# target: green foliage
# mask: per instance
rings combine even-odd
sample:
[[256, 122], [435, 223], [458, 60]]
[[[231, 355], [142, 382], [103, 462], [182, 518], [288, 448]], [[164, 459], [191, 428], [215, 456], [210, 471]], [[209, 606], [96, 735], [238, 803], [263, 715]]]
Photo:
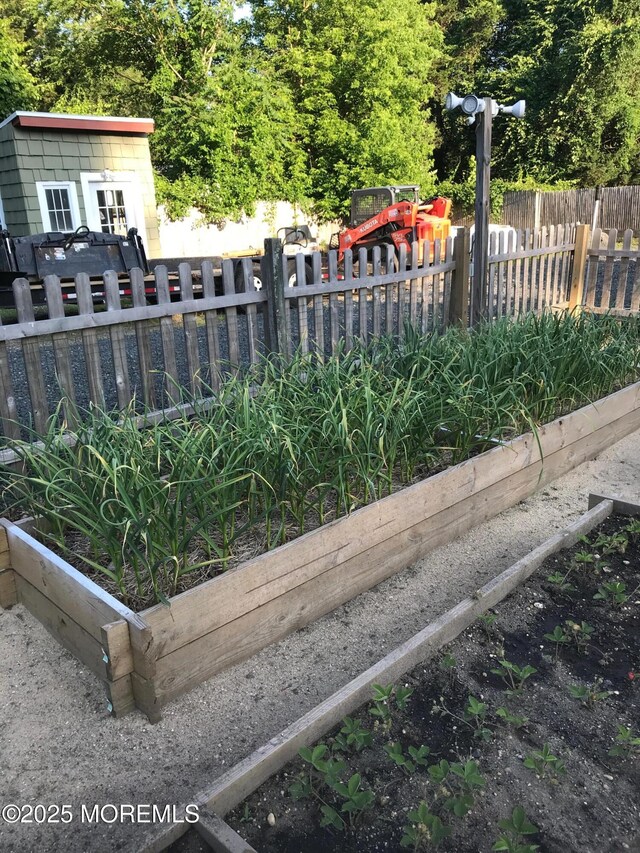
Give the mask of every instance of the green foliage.
[[36, 104], [37, 94], [37, 86], [33, 76], [24, 63], [23, 58], [26, 46], [12, 29], [8, 18], [0, 18], [0, 120], [17, 110], [31, 108]]
[[640, 739], [631, 728], [623, 725], [619, 725], [615, 744], [609, 751], [609, 756], [613, 757], [628, 758], [635, 757], [640, 755]]
[[347, 716], [342, 721], [343, 725], [333, 744], [333, 749], [345, 752], [353, 751], [358, 752], [371, 745], [372, 741], [372, 737], [371, 732], [362, 726], [361, 721]]
[[498, 675], [503, 681], [506, 687], [506, 691], [508, 695], [519, 695], [522, 691], [524, 684], [531, 676], [537, 672], [537, 669], [530, 665], [526, 665], [521, 667], [505, 659], [498, 660], [499, 666], [491, 669], [492, 673]]
[[538, 833], [538, 828], [528, 820], [521, 805], [514, 807], [510, 818], [499, 820], [499, 826], [503, 833], [494, 844], [492, 850], [507, 853], [533, 853], [538, 849], [538, 845], [527, 842], [526, 836]]
[[596, 679], [593, 685], [569, 685], [569, 691], [572, 697], [581, 701], [584, 706], [588, 708], [593, 708], [597, 703], [606, 699], [611, 695], [611, 691], [605, 690], [601, 690], [602, 679]]
[[418, 851], [427, 847], [437, 848], [443, 840], [451, 834], [451, 828], [445, 825], [440, 818], [429, 811], [427, 804], [423, 801], [416, 810], [410, 811], [408, 815], [409, 822], [404, 829], [404, 834], [400, 843], [402, 847], [413, 847], [414, 851]]
[[339, 0], [324, 0], [313, 5], [300, 0], [253, 0], [253, 35], [268, 56], [277, 78], [286, 82], [296, 102], [296, 129], [306, 154], [310, 196], [315, 200], [318, 215], [328, 218], [347, 214], [349, 193], [353, 187], [392, 183], [420, 183], [426, 196], [434, 185], [432, 166], [435, 136], [426, 103], [434, 93], [432, 70], [442, 48], [442, 33], [433, 16], [433, 8], [412, 0], [365, 0], [356, 11]]
[[622, 607], [629, 599], [626, 584], [620, 581], [606, 581], [599, 586], [597, 593], [593, 596], [594, 600], [600, 600], [609, 604], [613, 607]]
[[536, 774], [542, 778], [556, 778], [566, 772], [565, 763], [556, 756], [552, 754], [548, 744], [544, 744], [542, 749], [532, 752], [524, 761], [524, 766], [529, 769], [533, 770]]

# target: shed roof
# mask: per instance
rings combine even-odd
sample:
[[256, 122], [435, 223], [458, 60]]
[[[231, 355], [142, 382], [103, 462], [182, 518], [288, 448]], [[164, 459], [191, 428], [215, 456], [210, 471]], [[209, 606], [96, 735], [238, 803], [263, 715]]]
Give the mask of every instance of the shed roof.
[[101, 133], [148, 134], [154, 132], [154, 122], [151, 118], [75, 115], [39, 112], [16, 111], [0, 123], [0, 128], [10, 124], [26, 128], [50, 129], [74, 131], [82, 130]]

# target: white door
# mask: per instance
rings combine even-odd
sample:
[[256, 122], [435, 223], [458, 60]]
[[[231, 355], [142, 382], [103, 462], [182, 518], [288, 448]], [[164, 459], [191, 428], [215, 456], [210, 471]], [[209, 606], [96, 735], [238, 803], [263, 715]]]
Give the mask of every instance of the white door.
[[116, 179], [104, 180], [103, 174], [93, 174], [83, 173], [81, 177], [87, 222], [90, 230], [117, 234], [125, 236], [131, 227], [137, 228], [143, 240], [145, 239], [144, 221], [141, 202], [139, 183], [135, 175], [118, 174]]

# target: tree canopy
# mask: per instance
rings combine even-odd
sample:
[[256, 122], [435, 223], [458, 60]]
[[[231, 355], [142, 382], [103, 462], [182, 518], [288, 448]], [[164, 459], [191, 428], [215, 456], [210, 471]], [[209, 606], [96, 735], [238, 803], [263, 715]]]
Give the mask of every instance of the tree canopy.
[[509, 101], [528, 99], [525, 120], [495, 119], [493, 175], [506, 180], [545, 183], [567, 181], [582, 185], [626, 183], [640, 180], [640, 107], [636, 96], [640, 73], [640, 0], [363, 0], [357, 7], [333, 0], [253, 0], [241, 7], [236, 0], [14, 0], [0, 0], [0, 115], [20, 109], [152, 116], [157, 126], [150, 140], [159, 196], [177, 217], [194, 204], [211, 221], [251, 210], [258, 200], [288, 199], [329, 218], [345, 212], [351, 188], [393, 182], [420, 183], [426, 196], [442, 181], [468, 182], [474, 145], [473, 129], [442, 109], [448, 89]]

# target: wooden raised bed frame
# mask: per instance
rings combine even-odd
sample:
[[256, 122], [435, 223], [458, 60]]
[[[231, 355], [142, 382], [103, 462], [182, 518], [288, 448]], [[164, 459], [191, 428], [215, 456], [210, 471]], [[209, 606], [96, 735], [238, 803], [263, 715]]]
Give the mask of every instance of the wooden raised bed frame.
[[135, 614], [35, 539], [26, 525], [0, 521], [0, 606], [22, 602], [62, 644], [102, 679], [106, 686], [110, 711], [117, 716], [138, 707], [155, 723], [164, 704], [221, 671], [323, 615], [409, 565], [433, 549], [521, 501], [541, 487], [640, 427], [640, 381], [540, 428], [538, 435], [526, 434], [361, 509], [248, 562], [173, 598], [170, 607], [159, 605]]

